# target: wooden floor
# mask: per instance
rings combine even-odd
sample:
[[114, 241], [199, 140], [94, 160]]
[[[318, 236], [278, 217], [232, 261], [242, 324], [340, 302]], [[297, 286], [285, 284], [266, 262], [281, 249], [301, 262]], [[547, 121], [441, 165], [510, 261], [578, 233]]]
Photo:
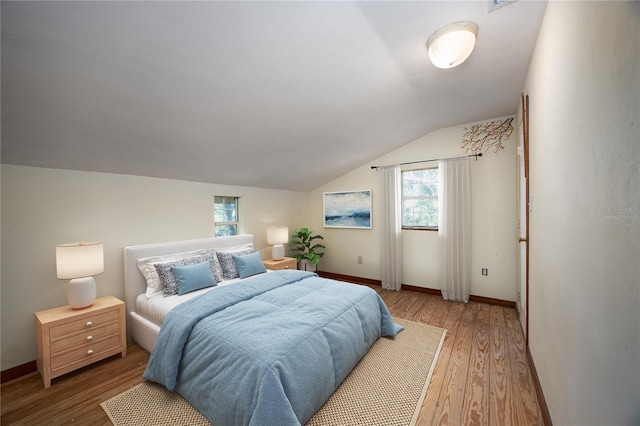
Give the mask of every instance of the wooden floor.
[[373, 287], [383, 297], [393, 316], [446, 329], [447, 333], [423, 404], [418, 417], [417, 425], [540, 425], [544, 424], [527, 360], [524, 336], [514, 309], [474, 302], [466, 303], [445, 301], [439, 296], [410, 291], [395, 292]]
[[[373, 286], [381, 294], [393, 316], [447, 329], [447, 335], [442, 349], [418, 419], [418, 425], [537, 425], [543, 423], [526, 357], [524, 338], [514, 309], [473, 302], [467, 304], [444, 301], [441, 297], [412, 291], [389, 291]], [[148, 353], [137, 345], [130, 343], [124, 359], [116, 356], [53, 380], [51, 388], [45, 390], [40, 376], [35, 373], [1, 385], [1, 424], [104, 425], [111, 424], [99, 404], [104, 401], [142, 382], [141, 376], [148, 361]]]

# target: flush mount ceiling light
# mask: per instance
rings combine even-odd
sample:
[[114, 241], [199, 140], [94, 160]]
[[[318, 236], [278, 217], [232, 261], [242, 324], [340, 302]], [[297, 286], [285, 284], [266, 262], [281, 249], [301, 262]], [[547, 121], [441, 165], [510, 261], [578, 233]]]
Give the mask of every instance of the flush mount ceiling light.
[[472, 22], [457, 22], [442, 27], [430, 36], [427, 42], [427, 46], [430, 60], [436, 67], [443, 68], [452, 68], [461, 64], [470, 56], [475, 46], [478, 26]]

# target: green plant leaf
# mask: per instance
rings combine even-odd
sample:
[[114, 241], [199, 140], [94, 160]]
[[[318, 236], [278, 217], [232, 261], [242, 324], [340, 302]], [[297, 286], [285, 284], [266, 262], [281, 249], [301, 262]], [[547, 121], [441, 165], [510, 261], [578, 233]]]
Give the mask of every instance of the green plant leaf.
[[289, 245], [292, 256], [296, 258], [298, 262], [302, 259], [306, 259], [317, 265], [324, 253], [318, 251], [318, 250], [327, 248], [321, 244], [312, 244], [312, 240], [323, 239], [322, 235], [313, 235], [311, 230], [307, 228], [301, 228], [292, 234]]

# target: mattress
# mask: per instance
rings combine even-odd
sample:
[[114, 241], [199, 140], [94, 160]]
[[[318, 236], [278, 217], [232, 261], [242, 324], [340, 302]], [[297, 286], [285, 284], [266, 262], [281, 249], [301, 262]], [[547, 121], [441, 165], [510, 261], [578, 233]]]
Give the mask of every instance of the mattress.
[[182, 295], [174, 295], [165, 297], [162, 295], [155, 295], [148, 299], [144, 293], [139, 295], [136, 299], [136, 313], [155, 324], [161, 326], [164, 319], [169, 311], [180, 304], [206, 293], [210, 291], [214, 291], [219, 288], [237, 283], [243, 280], [239, 278], [234, 279], [225, 280], [217, 284], [217, 286], [203, 289]]

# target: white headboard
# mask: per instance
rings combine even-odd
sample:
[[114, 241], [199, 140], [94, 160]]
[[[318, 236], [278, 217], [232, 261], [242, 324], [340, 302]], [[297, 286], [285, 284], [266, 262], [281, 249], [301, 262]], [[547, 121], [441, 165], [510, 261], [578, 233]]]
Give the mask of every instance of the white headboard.
[[222, 248], [245, 244], [253, 243], [253, 234], [242, 234], [234, 236], [181, 241], [143, 245], [124, 247], [124, 283], [126, 310], [128, 319], [130, 313], [135, 310], [135, 301], [138, 296], [146, 291], [146, 283], [145, 279], [137, 267], [137, 260], [141, 258], [171, 254], [209, 248]]

